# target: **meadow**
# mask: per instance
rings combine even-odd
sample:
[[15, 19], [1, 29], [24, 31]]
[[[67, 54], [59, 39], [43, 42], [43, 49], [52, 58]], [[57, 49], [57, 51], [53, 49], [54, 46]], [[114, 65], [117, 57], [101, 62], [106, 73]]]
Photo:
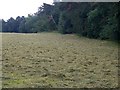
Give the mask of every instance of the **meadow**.
[[35, 88], [69, 88], [67, 87], [74, 88], [113, 88], [118, 87], [118, 47], [117, 43], [110, 41], [91, 39], [86, 38], [84, 37], [80, 37], [76, 35], [72, 34], [63, 35], [58, 33], [45, 33], [27, 34], [7, 33], [3, 33], [2, 36], [2, 87], [5, 88], [30, 88], [28, 87]]

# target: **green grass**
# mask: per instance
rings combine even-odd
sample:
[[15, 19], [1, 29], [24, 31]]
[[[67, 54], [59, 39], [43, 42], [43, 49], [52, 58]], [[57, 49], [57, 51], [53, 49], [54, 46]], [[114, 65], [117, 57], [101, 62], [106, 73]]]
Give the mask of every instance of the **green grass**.
[[62, 87], [66, 87], [66, 88], [70, 87], [85, 88], [83, 87], [89, 88], [96, 87], [101, 88], [106, 87], [110, 88], [118, 87], [118, 46], [116, 43], [109, 41], [90, 39], [82, 37], [78, 37], [78, 36], [73, 34], [69, 35], [64, 35], [57, 33], [49, 33], [29, 34], [3, 33], [2, 36], [2, 58], [3, 64], [2, 68], [3, 74], [3, 87], [13, 88], [26, 87], [58, 87], [56, 88]]

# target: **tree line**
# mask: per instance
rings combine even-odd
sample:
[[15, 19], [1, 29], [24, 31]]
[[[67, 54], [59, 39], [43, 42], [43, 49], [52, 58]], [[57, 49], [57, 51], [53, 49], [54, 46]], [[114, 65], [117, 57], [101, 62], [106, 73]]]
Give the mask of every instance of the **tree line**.
[[12, 17], [6, 21], [2, 20], [2, 32], [6, 32], [25, 33], [36, 33], [45, 31], [49, 32], [50, 31], [57, 31], [63, 34], [69, 34], [74, 33], [87, 37], [92, 38], [105, 39], [109, 39], [120, 40], [119, 36], [120, 32], [119, 28], [120, 14], [120, 8], [119, 3], [115, 2], [100, 2], [102, 3], [94, 2], [54, 2], [53, 5], [50, 5], [45, 3], [44, 2], [42, 6], [40, 6], [38, 11], [32, 15], [28, 15], [28, 17], [26, 17], [22, 16], [22, 17], [19, 16], [15, 19], [12, 18]]

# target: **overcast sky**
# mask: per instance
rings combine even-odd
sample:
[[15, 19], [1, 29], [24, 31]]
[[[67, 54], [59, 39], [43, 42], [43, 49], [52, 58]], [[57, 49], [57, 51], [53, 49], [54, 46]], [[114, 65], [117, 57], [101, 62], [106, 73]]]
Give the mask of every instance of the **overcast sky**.
[[[43, 3], [43, 2], [51, 4], [53, 3], [53, 0], [0, 0], [0, 19], [2, 19], [6, 20], [10, 18], [11, 17], [16, 18], [18, 16], [27, 16], [28, 14], [32, 14], [38, 11], [38, 7], [40, 7]], [[116, 1], [120, 1], [120, 0], [55, 0], [56, 1], [64, 1], [62, 2], [67, 1], [67, 2], [70, 1], [76, 2], [77, 1], [77, 2], [82, 1], [113, 1], [111, 2]]]
[[43, 3], [43, 2], [47, 3], [52, 4], [53, 0], [0, 0], [0, 19], [2, 19], [6, 20], [10, 18], [11, 17], [16, 18], [18, 16], [27, 16], [28, 14], [32, 14], [38, 11], [38, 7], [40, 7]]

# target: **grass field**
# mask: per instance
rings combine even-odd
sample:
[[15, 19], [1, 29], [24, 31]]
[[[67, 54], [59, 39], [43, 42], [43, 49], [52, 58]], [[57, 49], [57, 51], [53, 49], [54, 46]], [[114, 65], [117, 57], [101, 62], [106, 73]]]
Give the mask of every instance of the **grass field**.
[[2, 59], [3, 67], [2, 65], [3, 77], [2, 76], [3, 84], [2, 82], [3, 88], [5, 87], [14, 88], [18, 88], [22, 87], [24, 88], [33, 87], [39, 88], [43, 87], [50, 88], [48, 87], [61, 88], [61, 87], [68, 88], [68, 87], [75, 88], [85, 88], [83, 87], [90, 88], [95, 87], [102, 88], [106, 87], [111, 88], [118, 87], [118, 46], [117, 44], [110, 41], [106, 41], [91, 39], [75, 36], [77, 35], [62, 35], [58, 33], [49, 33], [31, 34], [27, 34], [3, 33], [2, 36]]

